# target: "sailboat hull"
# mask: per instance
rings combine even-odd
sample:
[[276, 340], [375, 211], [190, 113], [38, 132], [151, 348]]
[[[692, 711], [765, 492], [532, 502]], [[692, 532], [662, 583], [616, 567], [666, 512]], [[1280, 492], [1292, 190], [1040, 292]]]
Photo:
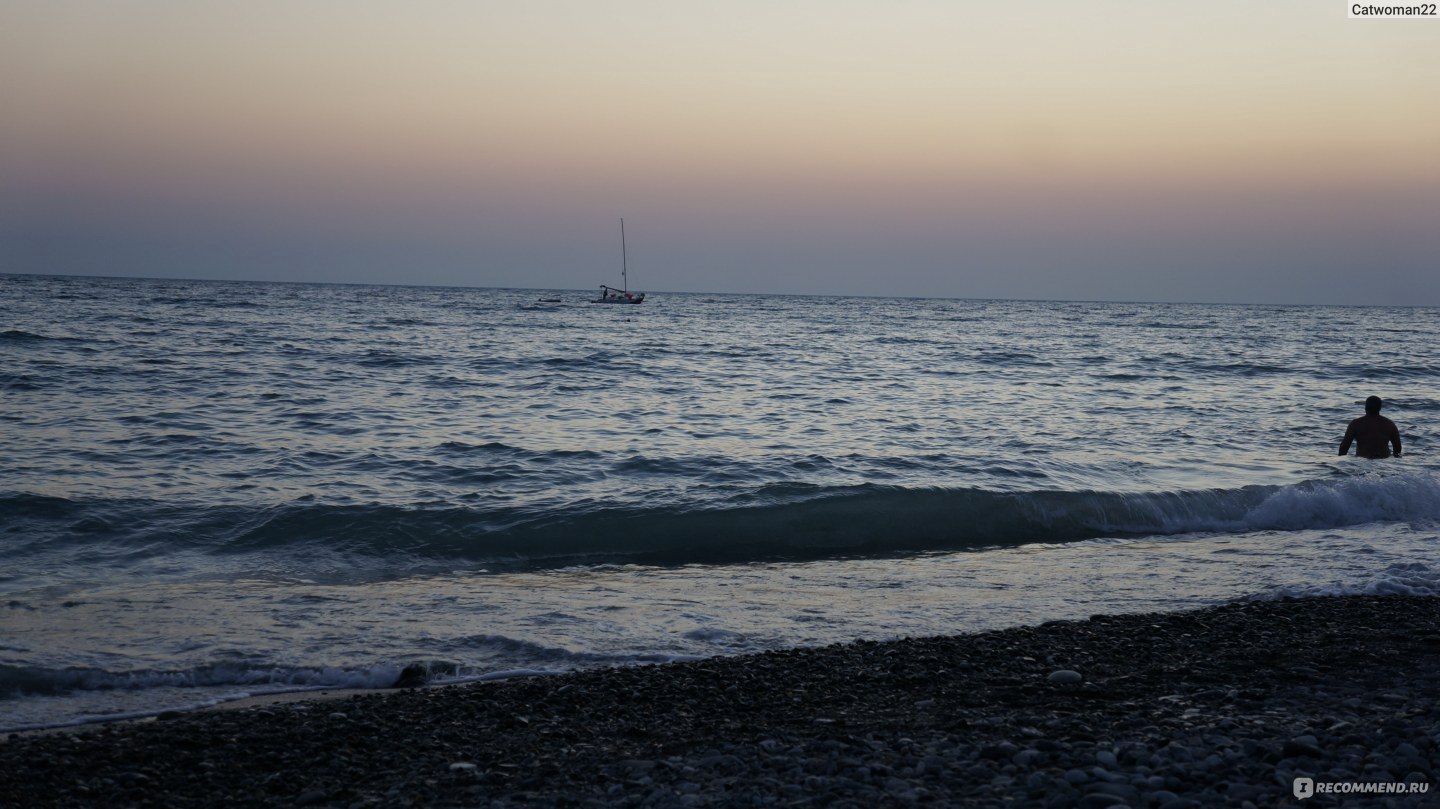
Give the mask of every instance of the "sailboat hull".
[[592, 300], [591, 303], [614, 304], [641, 304], [644, 300], [644, 293], [621, 297], [604, 297]]

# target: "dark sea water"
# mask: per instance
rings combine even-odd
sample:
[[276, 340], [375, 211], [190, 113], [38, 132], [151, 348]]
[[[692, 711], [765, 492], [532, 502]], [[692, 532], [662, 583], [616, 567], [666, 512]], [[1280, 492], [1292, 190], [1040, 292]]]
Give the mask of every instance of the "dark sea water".
[[[875, 638], [961, 632], [1098, 613], [1182, 609], [1235, 599], [1348, 592], [1440, 592], [1440, 310], [653, 294], [642, 306], [591, 306], [578, 290], [552, 305], [534, 291], [0, 276], [0, 730], [186, 708], [268, 691], [389, 684], [407, 663], [426, 662], [441, 680], [465, 680]], [[1406, 457], [1379, 461], [1336, 457], [1339, 436], [1369, 394], [1383, 396], [1406, 441]]]

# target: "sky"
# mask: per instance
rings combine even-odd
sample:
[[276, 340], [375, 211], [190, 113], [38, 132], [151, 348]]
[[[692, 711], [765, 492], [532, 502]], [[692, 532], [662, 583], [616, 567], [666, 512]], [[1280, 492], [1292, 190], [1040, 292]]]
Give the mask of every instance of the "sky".
[[620, 283], [619, 219], [625, 218], [631, 288], [645, 290], [982, 298], [1440, 305], [1440, 20], [1350, 19], [1344, 0], [1028, 0], [1022, 3], [956, 0], [406, 0], [0, 0], [0, 272], [575, 289]]

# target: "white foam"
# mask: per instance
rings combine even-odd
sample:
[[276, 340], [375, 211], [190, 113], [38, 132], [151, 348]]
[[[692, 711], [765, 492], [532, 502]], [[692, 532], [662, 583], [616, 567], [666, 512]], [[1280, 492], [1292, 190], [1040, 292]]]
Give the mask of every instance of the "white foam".
[[1326, 480], [1307, 485], [1284, 487], [1272, 493], [1242, 518], [1243, 526], [1253, 530], [1293, 530], [1311, 528], [1327, 528], [1383, 521], [1411, 521], [1440, 519], [1440, 481], [1431, 473], [1420, 472], [1407, 474], [1370, 474], [1337, 480]]
[[522, 668], [489, 672], [468, 677], [459, 677], [446, 680], [437, 680], [436, 683], [453, 683], [504, 680], [543, 676], [552, 676], [564, 672], [555, 670], [547, 670]]
[[1266, 594], [1262, 598], [1345, 596], [1354, 595], [1440, 596], [1440, 571], [1418, 562], [1395, 564], [1378, 573], [1365, 577], [1297, 587], [1283, 587]]

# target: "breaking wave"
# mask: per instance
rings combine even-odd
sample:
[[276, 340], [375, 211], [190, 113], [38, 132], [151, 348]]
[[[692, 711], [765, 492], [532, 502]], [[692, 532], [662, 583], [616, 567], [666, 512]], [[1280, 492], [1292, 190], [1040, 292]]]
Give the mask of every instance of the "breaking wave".
[[152, 502], [88, 502], [20, 494], [0, 496], [0, 524], [12, 555], [106, 544], [105, 553], [119, 561], [178, 550], [217, 555], [284, 552], [320, 552], [397, 566], [428, 560], [458, 561], [506, 570], [614, 563], [670, 565], [829, 558], [959, 550], [1116, 537], [1333, 528], [1382, 521], [1440, 520], [1440, 480], [1428, 472], [1342, 477], [1284, 486], [1150, 493], [1075, 491], [1000, 492], [978, 489], [907, 488], [872, 485], [833, 487], [785, 484], [767, 486], [720, 505], [608, 506], [587, 502], [563, 508], [363, 505], [331, 505], [300, 501], [264, 508], [238, 506], [192, 507]]

